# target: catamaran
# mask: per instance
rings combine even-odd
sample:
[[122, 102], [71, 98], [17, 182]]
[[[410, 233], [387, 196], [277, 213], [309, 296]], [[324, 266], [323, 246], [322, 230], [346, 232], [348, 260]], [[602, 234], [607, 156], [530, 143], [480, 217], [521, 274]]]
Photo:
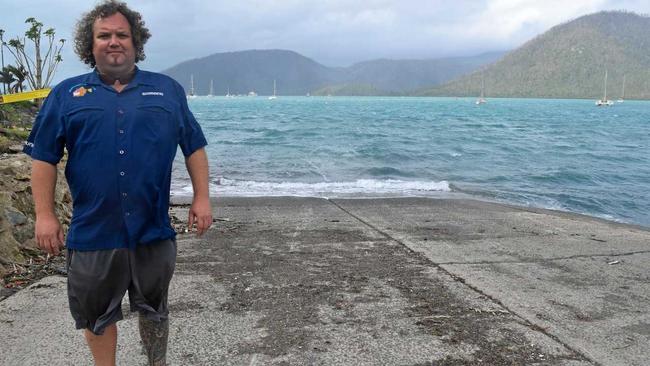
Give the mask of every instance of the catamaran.
[[277, 99], [276, 92], [276, 81], [274, 78], [273, 89], [273, 95], [268, 97], [269, 100], [276, 99]]
[[194, 93], [194, 83], [193, 74], [190, 75], [191, 83], [190, 88], [190, 92], [187, 96], [188, 100], [190, 98], [196, 98], [196, 95]]
[[481, 77], [482, 75], [481, 81], [482, 79], [480, 96], [476, 101], [475, 104], [478, 105], [482, 104], [487, 103], [487, 101], [484, 96], [484, 75], [482, 72]]
[[210, 87], [209, 94], [207, 96], [209, 97], [213, 97], [213, 81], [211, 78], [210, 83]]
[[605, 71], [604, 84], [604, 94], [603, 98], [595, 102], [596, 107], [597, 106], [612, 106], [614, 103], [610, 100], [607, 99], [607, 70]]

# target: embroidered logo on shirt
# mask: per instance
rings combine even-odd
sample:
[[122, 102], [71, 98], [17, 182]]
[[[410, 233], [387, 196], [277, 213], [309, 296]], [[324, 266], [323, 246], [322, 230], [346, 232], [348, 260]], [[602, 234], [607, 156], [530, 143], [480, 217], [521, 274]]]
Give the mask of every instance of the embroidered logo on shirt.
[[142, 96], [164, 96], [164, 93], [160, 92], [142, 92]]
[[82, 97], [88, 93], [92, 93], [93, 89], [92, 87], [86, 88], [83, 86], [81, 86], [73, 91], [73, 97]]

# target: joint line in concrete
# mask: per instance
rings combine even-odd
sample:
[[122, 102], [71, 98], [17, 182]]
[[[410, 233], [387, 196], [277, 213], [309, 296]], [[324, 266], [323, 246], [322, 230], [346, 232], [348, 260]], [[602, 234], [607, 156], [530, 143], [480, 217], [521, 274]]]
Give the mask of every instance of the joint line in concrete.
[[[523, 316], [510, 309], [498, 299], [486, 293], [477, 287], [467, 283], [465, 279], [452, 273], [437, 263], [425, 257], [434, 267], [454, 280], [461, 283], [473, 291], [487, 298], [504, 309], [516, 318], [520, 319], [520, 323], [533, 331], [539, 332], [559, 343], [575, 354], [580, 356], [585, 360], [597, 366], [602, 365], [586, 355], [563, 341], [557, 336], [551, 333], [541, 326], [534, 323]], [[387, 233], [347, 210], [331, 199], [327, 198], [325, 199], [342, 211], [368, 227], [374, 230], [388, 239], [396, 242], [411, 252], [420, 255], [422, 254], [414, 250], [402, 241], [393, 237]]]

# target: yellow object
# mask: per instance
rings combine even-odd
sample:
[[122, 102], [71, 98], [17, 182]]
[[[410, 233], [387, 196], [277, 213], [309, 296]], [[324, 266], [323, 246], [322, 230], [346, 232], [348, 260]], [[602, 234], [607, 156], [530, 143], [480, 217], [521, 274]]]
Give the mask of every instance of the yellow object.
[[35, 99], [44, 98], [50, 93], [51, 89], [40, 89], [27, 92], [18, 93], [10, 94], [0, 95], [0, 104], [4, 104]]

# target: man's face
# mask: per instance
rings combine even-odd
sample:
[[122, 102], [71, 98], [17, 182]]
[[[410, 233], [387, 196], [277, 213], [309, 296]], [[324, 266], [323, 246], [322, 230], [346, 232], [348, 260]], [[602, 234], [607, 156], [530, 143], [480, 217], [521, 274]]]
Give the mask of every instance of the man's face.
[[127, 19], [119, 12], [105, 18], [99, 18], [95, 20], [93, 27], [93, 47], [92, 52], [95, 59], [96, 65], [100, 72], [115, 76], [120, 76], [131, 71], [135, 64], [135, 49], [133, 45], [131, 30]]

